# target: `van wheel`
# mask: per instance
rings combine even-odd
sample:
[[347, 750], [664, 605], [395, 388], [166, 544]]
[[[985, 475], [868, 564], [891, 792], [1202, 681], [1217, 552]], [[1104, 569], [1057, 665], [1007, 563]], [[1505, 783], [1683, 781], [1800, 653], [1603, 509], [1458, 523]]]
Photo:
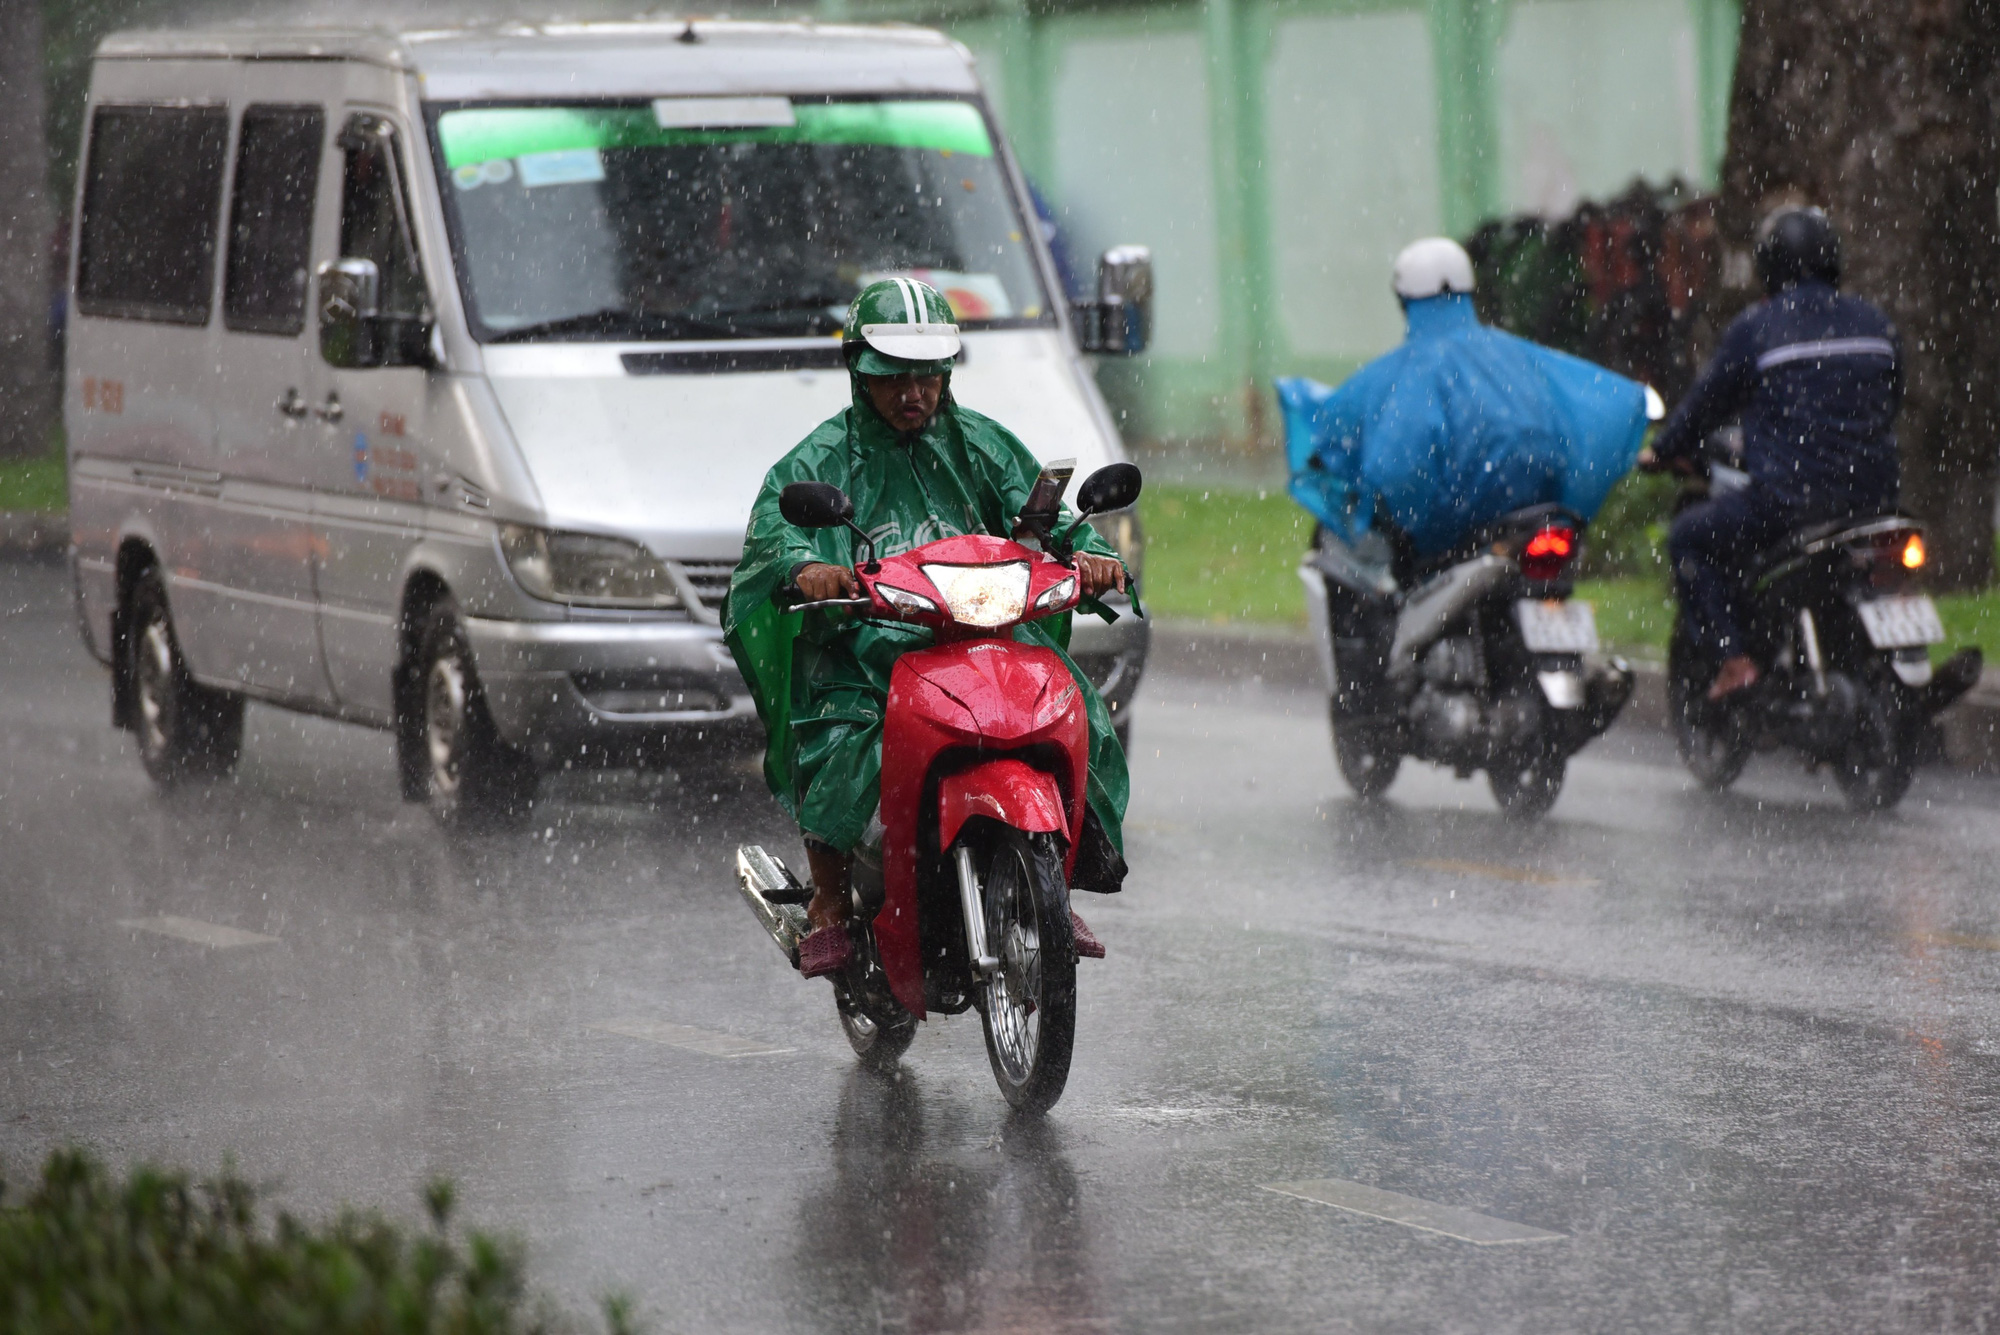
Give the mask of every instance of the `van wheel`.
[[126, 638], [126, 670], [132, 694], [131, 725], [137, 738], [142, 764], [153, 781], [164, 786], [191, 778], [214, 778], [228, 773], [240, 758], [245, 704], [242, 696], [203, 687], [188, 676], [172, 623], [164, 582], [155, 568], [141, 574], [131, 596]]
[[446, 599], [429, 611], [420, 642], [416, 681], [428, 805], [441, 824], [456, 828], [514, 825], [527, 817], [539, 776], [530, 760], [501, 741], [486, 709], [469, 648], [453, 604]]

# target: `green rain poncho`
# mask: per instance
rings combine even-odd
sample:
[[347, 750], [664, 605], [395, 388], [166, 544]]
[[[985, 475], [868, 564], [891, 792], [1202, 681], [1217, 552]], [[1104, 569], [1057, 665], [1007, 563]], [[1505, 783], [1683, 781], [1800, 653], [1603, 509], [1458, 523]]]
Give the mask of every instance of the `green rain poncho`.
[[[934, 641], [930, 629], [896, 623], [860, 620], [841, 609], [784, 612], [771, 600], [803, 562], [855, 565], [857, 540], [847, 528], [808, 531], [789, 525], [779, 513], [779, 494], [790, 482], [810, 480], [837, 484], [854, 502], [856, 522], [873, 537], [883, 557], [944, 537], [978, 533], [1008, 537], [1040, 471], [1040, 463], [1019, 439], [995, 421], [952, 402], [948, 374], [939, 410], [922, 431], [905, 440], [877, 413], [855, 375], [852, 406], [821, 425], [768, 472], [751, 515], [741, 562], [732, 580], [724, 620], [725, 636], [768, 733], [764, 771], [773, 794], [807, 834], [845, 852], [859, 844], [878, 806], [883, 718], [894, 659]], [[1086, 702], [1091, 733], [1089, 801], [1108, 838], [1122, 851], [1121, 823], [1128, 795], [1126, 762], [1104, 701], [1066, 653], [1071, 619], [1065, 614], [1019, 626], [1015, 639], [1053, 648], [1065, 658]], [[1078, 549], [1115, 557], [1114, 548], [1086, 525]]]

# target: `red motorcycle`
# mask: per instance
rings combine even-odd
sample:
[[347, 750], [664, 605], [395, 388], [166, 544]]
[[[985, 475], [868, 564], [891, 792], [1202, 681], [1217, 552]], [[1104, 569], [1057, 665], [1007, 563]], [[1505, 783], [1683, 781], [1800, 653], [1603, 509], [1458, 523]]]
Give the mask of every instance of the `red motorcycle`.
[[[859, 615], [933, 627], [937, 642], [899, 657], [893, 669], [883, 731], [880, 862], [858, 849], [851, 880], [853, 960], [832, 982], [842, 1025], [855, 1052], [870, 1066], [892, 1068], [928, 1014], [980, 1009], [990, 1062], [1004, 1096], [1015, 1109], [1040, 1112], [1056, 1103], [1066, 1083], [1074, 1036], [1078, 948], [1068, 891], [1086, 806], [1089, 737], [1084, 702], [1064, 659], [1049, 649], [1013, 639], [1015, 625], [1073, 610], [1082, 595], [1072, 540], [1085, 518], [1132, 505], [1142, 485], [1136, 466], [1115, 463], [1088, 477], [1078, 493], [1079, 518], [1065, 534], [1047, 534], [1041, 550], [990, 535], [951, 537], [878, 561], [871, 539], [854, 524], [852, 502], [830, 483], [792, 483], [780, 497], [783, 517], [800, 528], [853, 527], [867, 554], [856, 570], [863, 596], [797, 605], [852, 608]], [[796, 966], [810, 891], [761, 846], [743, 846], [736, 854], [739, 886], [755, 914]]]

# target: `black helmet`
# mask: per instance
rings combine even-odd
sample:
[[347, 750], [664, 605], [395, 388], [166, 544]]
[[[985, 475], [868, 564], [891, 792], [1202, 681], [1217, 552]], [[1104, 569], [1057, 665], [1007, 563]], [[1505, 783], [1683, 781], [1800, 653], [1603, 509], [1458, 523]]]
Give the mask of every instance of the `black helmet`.
[[1838, 286], [1841, 268], [1839, 236], [1824, 212], [1816, 207], [1785, 206], [1770, 213], [1758, 228], [1755, 252], [1756, 270], [1768, 294], [1773, 296], [1802, 281], [1816, 281]]

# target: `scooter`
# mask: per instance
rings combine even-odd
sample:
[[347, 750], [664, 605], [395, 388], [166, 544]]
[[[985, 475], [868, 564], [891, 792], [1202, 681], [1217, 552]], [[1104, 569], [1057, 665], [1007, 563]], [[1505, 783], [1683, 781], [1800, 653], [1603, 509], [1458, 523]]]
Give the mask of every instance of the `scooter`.
[[[1677, 746], [1690, 771], [1706, 786], [1719, 792], [1735, 781], [1754, 752], [1789, 747], [1801, 754], [1809, 770], [1828, 765], [1852, 808], [1892, 809], [1906, 793], [1923, 748], [1923, 735], [1936, 715], [1978, 681], [1983, 664], [1979, 649], [1966, 647], [1934, 670], [1927, 647], [1946, 639], [1934, 602], [1917, 587], [1927, 559], [1922, 525], [1904, 515], [1884, 514], [1819, 523], [1791, 534], [1753, 563], [1743, 621], [1749, 651], [1763, 672], [1757, 683], [1712, 702], [1706, 696], [1720, 663], [1697, 646], [1684, 614], [1677, 616], [1669, 647], [1667, 704]], [[1677, 500], [1677, 510], [1702, 498], [1748, 485], [1740, 466], [1741, 433], [1727, 427], [1711, 436]]]
[[1632, 693], [1633, 672], [1621, 658], [1594, 661], [1599, 648], [1591, 606], [1572, 597], [1571, 563], [1580, 550], [1583, 521], [1557, 505], [1540, 505], [1510, 513], [1427, 562], [1400, 557], [1383, 531], [1373, 529], [1352, 546], [1322, 528], [1299, 572], [1329, 694], [1336, 763], [1348, 785], [1363, 798], [1376, 798], [1391, 785], [1405, 755], [1452, 767], [1460, 779], [1484, 769], [1495, 800], [1510, 818], [1532, 820], [1548, 812], [1561, 792], [1569, 757], [1609, 727]]
[[[1074, 535], [1087, 517], [1133, 505], [1142, 485], [1137, 467], [1115, 463], [1090, 475], [1078, 492], [1079, 517], [1066, 533], [1049, 533], [1038, 550], [1017, 541], [982, 535], [945, 538], [879, 561], [869, 536], [854, 525], [851, 500], [830, 483], [794, 482], [780, 496], [783, 518], [802, 528], [854, 528], [866, 555], [856, 568], [862, 596], [795, 605], [850, 608], [858, 615], [932, 627], [935, 645], [903, 654], [893, 668], [883, 730], [879, 850], [857, 849], [851, 880], [853, 962], [833, 979], [836, 1007], [848, 1041], [865, 1065], [893, 1068], [928, 1014], [980, 1010], [991, 1068], [1004, 1096], [1016, 1110], [1039, 1113], [1057, 1102], [1066, 1084], [1074, 1040], [1077, 960], [1094, 939], [1078, 935], [1068, 892], [1086, 809], [1089, 734], [1084, 702], [1062, 657], [1045, 647], [1016, 642], [1013, 627], [1075, 609], [1082, 592], [1074, 556]], [[737, 850], [737, 883], [751, 910], [796, 967], [810, 890], [761, 846]]]

